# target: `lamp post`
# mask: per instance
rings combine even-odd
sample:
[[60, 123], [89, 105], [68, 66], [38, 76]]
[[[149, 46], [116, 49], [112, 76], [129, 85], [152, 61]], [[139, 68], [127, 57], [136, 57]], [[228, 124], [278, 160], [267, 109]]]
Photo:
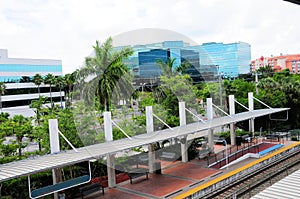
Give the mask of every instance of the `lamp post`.
[[219, 88], [220, 102], [220, 107], [222, 107], [222, 74], [224, 74], [219, 72]]
[[140, 84], [142, 87], [142, 94], [144, 91], [144, 85], [145, 87], [146, 83], [140, 83]]
[[256, 95], [258, 95], [258, 74], [256, 70], [255, 75], [255, 81], [256, 91]]
[[225, 146], [225, 150], [226, 162], [226, 169], [228, 169], [228, 155], [227, 144], [226, 140], [223, 140], [223, 145]]
[[[223, 72], [220, 72], [219, 70], [219, 88], [220, 102], [220, 108], [222, 108], [222, 103], [223, 105], [222, 100], [222, 78]], [[221, 126], [221, 131], [224, 132], [224, 125]]]

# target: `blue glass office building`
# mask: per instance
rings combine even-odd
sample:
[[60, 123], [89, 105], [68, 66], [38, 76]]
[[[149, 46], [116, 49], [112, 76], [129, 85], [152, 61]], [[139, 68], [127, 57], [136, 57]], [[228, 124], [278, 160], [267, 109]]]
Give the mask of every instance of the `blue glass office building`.
[[231, 43], [227, 44], [211, 42], [213, 43], [205, 43], [201, 45], [190, 46], [189, 44], [182, 41], [164, 41], [164, 42], [142, 45], [132, 46], [134, 50], [134, 55], [130, 56], [126, 61], [133, 73], [136, 80], [140, 80], [145, 83], [145, 79], [157, 79], [161, 74], [161, 70], [156, 62], [159, 59], [165, 61], [169, 58], [175, 58], [175, 62], [173, 66], [176, 67], [182, 64], [187, 64], [190, 66], [183, 72], [191, 75], [192, 79], [196, 82], [203, 81], [211, 81], [216, 80], [220, 73], [221, 74], [226, 77], [236, 77], [240, 74], [245, 74], [250, 72], [251, 54], [251, 49], [250, 45], [244, 42]]
[[202, 53], [200, 53], [200, 64], [204, 65], [213, 63], [213, 64], [218, 66], [218, 72], [222, 74], [226, 77], [226, 76], [231, 77], [236, 77], [240, 74], [245, 74], [250, 72], [251, 54], [251, 46], [247, 43], [243, 42], [231, 43], [227, 44], [211, 42], [212, 43], [205, 43], [201, 45]]
[[162, 60], [163, 62], [167, 62], [167, 61], [170, 56], [170, 51], [162, 49], [154, 49], [147, 52], [139, 52], [138, 54], [139, 66], [140, 78], [152, 78], [159, 77], [161, 74], [161, 70], [158, 64], [157, 63], [158, 60]]

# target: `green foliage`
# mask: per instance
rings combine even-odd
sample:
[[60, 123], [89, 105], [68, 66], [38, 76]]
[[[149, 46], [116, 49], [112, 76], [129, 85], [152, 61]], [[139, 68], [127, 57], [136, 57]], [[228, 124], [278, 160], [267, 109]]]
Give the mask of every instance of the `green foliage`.
[[148, 106], [152, 106], [156, 103], [154, 97], [153, 98], [153, 93], [143, 92], [141, 98], [142, 98], [139, 104], [139, 111], [144, 112], [145, 112], [145, 107]]
[[94, 96], [96, 95], [98, 99], [100, 104], [104, 107], [106, 111], [110, 110], [110, 107], [114, 99], [117, 103], [121, 99], [129, 99], [134, 91], [132, 84], [132, 77], [127, 67], [122, 60], [129, 58], [128, 57], [133, 54], [133, 50], [130, 48], [124, 48], [119, 51], [114, 51], [112, 44], [112, 38], [108, 38], [101, 46], [98, 40], [95, 46], [93, 46], [95, 54], [95, 57], [87, 57], [85, 61], [85, 65], [84, 70], [86, 70], [89, 75], [93, 75], [97, 76], [84, 85], [84, 97], [85, 101], [89, 104], [93, 102]]
[[[27, 177], [19, 177], [21, 178], [17, 178], [13, 179], [3, 182], [2, 193], [0, 193], [4, 196], [10, 197], [15, 199], [16, 198], [20, 199], [23, 198], [29, 198], [28, 189]], [[21, 190], [27, 190], [25, 191], [19, 191]]]
[[17, 145], [15, 141], [11, 141], [13, 142], [10, 144], [5, 144], [1, 143], [0, 146], [0, 154], [4, 156], [5, 157], [13, 156], [16, 155], [16, 152], [18, 148], [18, 143]]
[[260, 68], [255, 71], [262, 77], [260, 78], [263, 78], [272, 77], [274, 73], [274, 71], [270, 65], [268, 65], [264, 67], [258, 67]]
[[164, 62], [160, 59], [155, 62], [159, 65], [159, 66], [162, 71], [162, 75], [166, 77], [169, 77], [177, 75], [184, 71], [188, 66], [187, 64], [183, 64], [179, 66], [175, 66], [174, 63], [175, 65], [176, 58], [168, 58], [166, 62]]
[[[282, 71], [274, 74], [274, 76], [263, 79], [260, 80], [258, 86], [259, 90], [259, 94], [257, 97], [263, 101], [267, 104], [272, 107], [290, 107], [291, 109], [289, 112], [289, 118], [293, 119], [288, 121], [290, 128], [298, 128], [300, 124], [300, 78], [298, 74], [290, 74], [289, 68]], [[267, 129], [271, 127], [271, 122], [265, 122], [270, 126], [265, 126], [265, 124], [260, 124]], [[283, 125], [278, 122], [275, 121], [277, 125]]]
[[1, 122], [6, 121], [7, 121], [9, 117], [9, 113], [5, 112], [0, 112], [0, 125], [1, 123]]

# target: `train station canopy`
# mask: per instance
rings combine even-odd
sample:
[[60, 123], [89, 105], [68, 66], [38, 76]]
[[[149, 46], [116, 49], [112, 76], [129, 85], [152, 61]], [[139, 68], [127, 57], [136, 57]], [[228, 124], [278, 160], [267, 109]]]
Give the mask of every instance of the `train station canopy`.
[[62, 151], [58, 153], [38, 156], [23, 160], [0, 165], [0, 182], [19, 177], [26, 176], [48, 170], [76, 164], [77, 163], [98, 159], [108, 154], [114, 154], [118, 152], [141, 146], [177, 137], [178, 138], [187, 135], [200, 132], [201, 136], [207, 135], [207, 130], [225, 125], [263, 116], [283, 111], [289, 110], [289, 108], [274, 108], [272, 109], [262, 109], [238, 113], [233, 115], [216, 118], [202, 122], [201, 121], [170, 129], [166, 129], [146, 134], [139, 135], [124, 139], [107, 142], [88, 146], [77, 149], [77, 152], [73, 150]]
[[300, 0], [283, 0], [286, 1], [300, 5]]

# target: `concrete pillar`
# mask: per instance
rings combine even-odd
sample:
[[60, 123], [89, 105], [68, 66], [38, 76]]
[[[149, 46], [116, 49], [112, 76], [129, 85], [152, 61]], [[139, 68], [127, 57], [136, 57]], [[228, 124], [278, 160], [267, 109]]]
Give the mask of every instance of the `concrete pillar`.
[[[154, 131], [153, 115], [152, 106], [146, 106], [146, 127], [147, 133], [153, 133]], [[149, 144], [148, 147], [148, 158], [149, 168], [149, 172], [153, 173], [155, 169], [155, 155], [154, 144]]]
[[[207, 110], [206, 112], [208, 121], [213, 119], [213, 107], [212, 98], [207, 98]], [[213, 129], [211, 128], [209, 129], [208, 130], [208, 144], [209, 150], [210, 152], [214, 152], [214, 142]]]
[[[59, 131], [58, 126], [58, 120], [56, 119], [49, 119], [48, 126], [49, 124], [49, 132], [50, 144], [50, 148], [51, 154], [59, 152], [60, 150], [59, 134], [58, 131]], [[53, 184], [55, 184], [62, 181], [61, 174], [61, 169], [59, 168], [55, 169], [52, 169], [52, 172]], [[58, 199], [58, 193], [54, 193], [54, 199]]]
[[[234, 95], [229, 95], [229, 113], [230, 115], [234, 115], [235, 113], [235, 106]], [[234, 123], [231, 123], [230, 126], [230, 135], [231, 145], [236, 145], [236, 136], [234, 127]]]
[[50, 146], [51, 154], [56, 153], [60, 151], [60, 146], [58, 130], [58, 120], [56, 119], [49, 119], [49, 132], [50, 142]]
[[[250, 92], [248, 94], [248, 105], [249, 111], [253, 111], [254, 109], [254, 101], [253, 94], [254, 93]], [[253, 133], [252, 134], [252, 137], [254, 137], [254, 118], [251, 118], [249, 121], [249, 132]]]
[[[186, 136], [185, 136], [180, 140], [181, 146], [181, 152], [182, 162], [188, 162], [188, 146]], [[185, 126], [186, 124], [186, 117], [185, 102], [179, 102], [179, 112], [180, 126]]]
[[186, 113], [185, 106], [185, 102], [179, 102], [179, 112], [180, 126], [182, 126], [186, 125]]
[[112, 112], [104, 112], [104, 128], [105, 138], [106, 142], [112, 141], [113, 139], [112, 128], [111, 113]]
[[115, 159], [114, 154], [110, 154], [106, 156], [107, 160], [107, 166], [108, 182], [108, 187], [114, 187], [116, 186], [116, 182], [115, 167]]
[[[108, 182], [108, 186], [111, 187], [115, 187], [116, 185], [115, 168], [115, 161], [114, 154], [110, 154], [106, 156], [107, 160], [107, 164]], [[113, 141], [112, 126], [111, 116], [111, 112], [104, 112], [104, 128], [105, 138], [106, 142]]]

